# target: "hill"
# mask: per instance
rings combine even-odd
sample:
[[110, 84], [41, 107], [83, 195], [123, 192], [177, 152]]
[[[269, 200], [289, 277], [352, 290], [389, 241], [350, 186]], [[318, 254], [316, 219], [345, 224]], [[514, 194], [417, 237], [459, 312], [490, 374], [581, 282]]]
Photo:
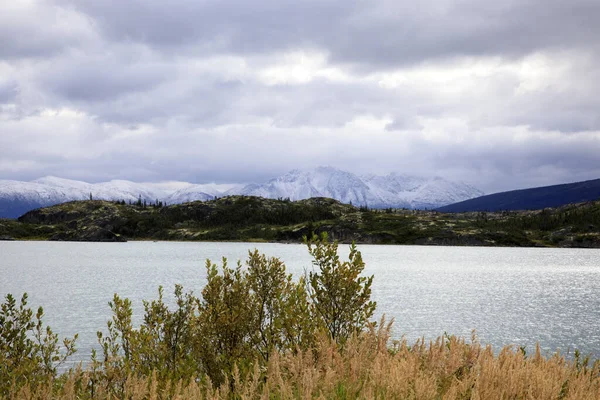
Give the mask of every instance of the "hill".
[[162, 207], [128, 205], [99, 200], [70, 202], [29, 212], [16, 220], [0, 220], [0, 239], [90, 241], [158, 240], [302, 242], [303, 236], [326, 231], [332, 239], [344, 242], [384, 244], [451, 245], [489, 246], [600, 247], [600, 201], [576, 204], [538, 211], [449, 213], [400, 209], [373, 209], [359, 208], [326, 198], [313, 198], [299, 201], [277, 200], [245, 196], [231, 196], [203, 202], [199, 201]]
[[438, 211], [447, 212], [501, 211], [524, 210], [537, 210], [552, 207], [559, 207], [567, 204], [594, 201], [600, 199], [600, 179], [565, 184], [510, 191], [487, 195], [463, 201], [437, 208]]

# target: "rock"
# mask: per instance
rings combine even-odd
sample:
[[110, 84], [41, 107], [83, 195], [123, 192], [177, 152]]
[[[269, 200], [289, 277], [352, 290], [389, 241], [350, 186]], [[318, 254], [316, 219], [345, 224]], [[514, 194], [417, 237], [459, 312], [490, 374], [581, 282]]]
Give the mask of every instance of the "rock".
[[14, 241], [15, 239], [11, 237], [6, 235], [2, 235], [1, 237], [0, 235], [0, 241]]

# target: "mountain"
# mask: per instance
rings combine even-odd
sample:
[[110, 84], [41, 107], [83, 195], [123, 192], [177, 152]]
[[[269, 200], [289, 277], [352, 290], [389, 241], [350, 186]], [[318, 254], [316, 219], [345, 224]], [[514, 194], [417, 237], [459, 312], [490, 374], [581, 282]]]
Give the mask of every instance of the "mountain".
[[234, 192], [227, 193], [268, 198], [289, 198], [294, 201], [314, 197], [326, 197], [335, 199], [345, 203], [357, 205], [366, 205], [373, 208], [393, 208], [428, 209], [479, 196], [484, 193], [466, 184], [451, 182], [438, 177], [430, 179], [406, 176], [393, 173], [385, 176], [369, 175], [361, 177], [351, 173], [330, 167], [318, 167], [307, 171], [293, 170], [279, 177], [270, 180], [263, 184], [252, 184]]
[[49, 176], [28, 182], [5, 180], [0, 180], [0, 218], [15, 218], [30, 210], [62, 203], [74, 200], [84, 200], [89, 199], [91, 195], [94, 199], [136, 201], [141, 196], [143, 200], [150, 202], [166, 198], [168, 194], [161, 190], [145, 185], [128, 181], [116, 180], [95, 184]]
[[206, 188], [202, 185], [191, 185], [191, 186], [178, 190], [170, 195], [167, 199], [168, 204], [175, 204], [188, 202], [200, 200], [201, 201], [205, 201], [210, 200], [215, 198], [217, 193], [220, 194], [219, 192], [212, 191], [208, 194]]
[[373, 204], [379, 200], [373, 196], [366, 184], [354, 174], [329, 167], [319, 167], [309, 171], [293, 170], [284, 175], [270, 180], [260, 185], [254, 184], [248, 185], [234, 194], [250, 196], [256, 196], [273, 199], [280, 198], [289, 198], [294, 201], [314, 197], [325, 197], [335, 199], [347, 204], [351, 203], [356, 205]]
[[456, 203], [441, 207], [436, 210], [446, 212], [454, 212], [520, 210], [536, 210], [551, 207], [559, 207], [568, 204], [592, 201], [600, 199], [600, 179], [586, 181], [511, 191], [487, 195]]
[[393, 173], [385, 176], [376, 176], [372, 175], [363, 177], [363, 179], [372, 191], [380, 200], [380, 204], [374, 204], [375, 207], [385, 208], [391, 205], [398, 208], [423, 209], [432, 209], [438, 207], [443, 204], [450, 204], [459, 201], [483, 195], [483, 192], [473, 187], [463, 183], [452, 182], [439, 177], [435, 177], [431, 179], [412, 177]]
[[85, 182], [49, 176], [29, 182], [9, 181], [0, 181], [0, 218], [15, 218], [32, 209], [49, 206], [73, 200], [85, 200], [91, 198], [101, 200], [123, 200], [134, 203], [139, 197], [148, 202], [162, 201], [168, 204], [178, 204], [197, 200], [204, 201], [228, 195], [238, 195], [255, 196], [272, 199], [285, 198], [300, 200], [316, 197], [325, 197], [360, 206], [365, 205], [372, 208], [388, 208], [431, 209], [482, 195], [480, 191], [465, 184], [452, 182], [439, 178], [427, 179], [396, 174], [359, 176], [349, 172], [330, 167], [318, 167], [307, 171], [295, 170], [261, 184], [257, 183], [245, 185], [193, 184], [177, 182], [179, 189], [165, 189], [165, 185], [140, 183], [121, 180], [92, 184]]

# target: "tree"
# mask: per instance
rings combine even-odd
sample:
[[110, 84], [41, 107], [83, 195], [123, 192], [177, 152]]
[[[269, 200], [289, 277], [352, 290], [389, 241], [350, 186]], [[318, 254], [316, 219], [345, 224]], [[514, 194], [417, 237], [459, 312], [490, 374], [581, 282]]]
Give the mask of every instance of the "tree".
[[310, 240], [306, 240], [309, 252], [314, 257], [313, 264], [318, 268], [318, 272], [310, 272], [308, 281], [310, 294], [316, 314], [333, 340], [343, 344], [350, 335], [364, 329], [373, 314], [377, 304], [370, 300], [373, 276], [367, 277], [361, 276], [365, 266], [361, 254], [354, 243], [350, 246], [349, 261], [340, 261], [337, 242], [329, 242], [327, 235], [324, 231], [319, 239], [315, 234]]
[[306, 348], [308, 344], [312, 342], [314, 334], [314, 327], [308, 306], [308, 297], [305, 289], [306, 285], [304, 278], [294, 283], [291, 274], [286, 274], [286, 268], [284, 263], [276, 257], [269, 258], [255, 250], [249, 253], [247, 278], [251, 294], [252, 307], [256, 317], [251, 335], [252, 341], [261, 358], [266, 362], [274, 350], [279, 352], [292, 351], [298, 348]]
[[202, 291], [202, 299], [198, 301], [200, 316], [196, 325], [198, 332], [196, 350], [207, 374], [214, 383], [220, 384], [233, 372], [234, 366], [244, 369], [256, 356], [256, 351], [251, 342], [250, 335], [254, 327], [255, 315], [250, 297], [249, 283], [240, 263], [234, 268], [229, 268], [224, 257], [221, 268], [207, 260], [206, 264], [207, 276], [207, 282]]

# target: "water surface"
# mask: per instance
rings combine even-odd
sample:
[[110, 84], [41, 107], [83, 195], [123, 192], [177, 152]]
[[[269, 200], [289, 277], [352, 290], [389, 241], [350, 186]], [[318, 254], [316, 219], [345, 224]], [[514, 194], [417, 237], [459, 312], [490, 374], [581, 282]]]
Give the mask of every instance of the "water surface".
[[[568, 249], [441, 247], [360, 245], [366, 266], [365, 273], [374, 275], [373, 297], [378, 303], [377, 314], [395, 318], [394, 337], [406, 336], [411, 342], [420, 337], [432, 339], [446, 332], [468, 337], [475, 328], [479, 339], [496, 347], [513, 344], [532, 350], [537, 340], [545, 352], [578, 350], [600, 357], [600, 249]], [[280, 257], [294, 276], [312, 270], [311, 259], [304, 245], [285, 244], [145, 242], [110, 243], [27, 242], [0, 242], [0, 295], [29, 293], [30, 306], [43, 305], [46, 314], [45, 321], [63, 337], [79, 333], [77, 359], [88, 359], [92, 346], [96, 345], [96, 330], [104, 330], [110, 315], [108, 304], [115, 292], [133, 301], [136, 322], [141, 321], [143, 299], [155, 299], [158, 286], [163, 285], [168, 298], [172, 298], [172, 289], [177, 282], [199, 295], [205, 281], [205, 259], [219, 261], [224, 255], [233, 263], [240, 259], [245, 260], [249, 249], [257, 248], [268, 255]], [[348, 245], [340, 245], [342, 256], [347, 256]]]

